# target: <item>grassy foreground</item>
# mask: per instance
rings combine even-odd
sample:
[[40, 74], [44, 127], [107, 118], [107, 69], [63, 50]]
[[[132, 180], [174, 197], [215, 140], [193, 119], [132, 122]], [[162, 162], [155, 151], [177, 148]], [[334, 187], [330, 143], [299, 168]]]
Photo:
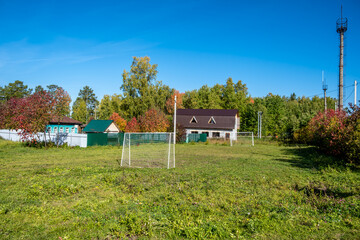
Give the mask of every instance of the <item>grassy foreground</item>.
[[179, 144], [176, 148], [177, 169], [120, 168], [118, 162], [121, 157], [121, 147], [92, 147], [85, 149], [42, 149], [26, 148], [17, 143], [0, 140], [0, 239], [7, 239], [188, 239], [346, 239], [358, 239], [360, 235], [360, 172], [355, 169], [339, 167], [331, 163], [332, 159], [318, 154], [311, 147], [299, 147], [279, 146], [275, 144], [255, 143], [255, 147], [241, 145], [229, 146], [207, 144]]

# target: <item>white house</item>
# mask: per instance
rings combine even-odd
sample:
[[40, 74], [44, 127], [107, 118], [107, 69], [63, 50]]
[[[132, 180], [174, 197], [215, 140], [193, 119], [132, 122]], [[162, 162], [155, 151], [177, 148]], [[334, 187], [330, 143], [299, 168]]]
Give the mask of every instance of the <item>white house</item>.
[[239, 129], [240, 123], [238, 116], [238, 111], [233, 109], [229, 110], [225, 109], [178, 109], [176, 113], [177, 115], [177, 122], [186, 130], [186, 134], [195, 133], [206, 133], [208, 138], [219, 138], [230, 139], [230, 137], [236, 140], [237, 136], [237, 130]]

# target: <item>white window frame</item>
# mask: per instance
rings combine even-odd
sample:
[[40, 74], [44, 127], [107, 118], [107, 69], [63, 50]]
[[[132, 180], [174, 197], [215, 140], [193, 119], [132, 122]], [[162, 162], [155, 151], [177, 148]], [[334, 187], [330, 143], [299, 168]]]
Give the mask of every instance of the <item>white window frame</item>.
[[[213, 116], [212, 115], [208, 122], [208, 124], [216, 124], [216, 122]], [[213, 121], [213, 122], [212, 123], [212, 121]]]
[[[190, 124], [193, 124], [198, 123], [198, 122], [195, 116], [193, 116], [190, 121]], [[192, 121], [195, 120], [195, 123]]]
[[[212, 132], [212, 138], [220, 138], [220, 132], [216, 131], [217, 132]], [[214, 136], [215, 133], [219, 135], [218, 136]]]

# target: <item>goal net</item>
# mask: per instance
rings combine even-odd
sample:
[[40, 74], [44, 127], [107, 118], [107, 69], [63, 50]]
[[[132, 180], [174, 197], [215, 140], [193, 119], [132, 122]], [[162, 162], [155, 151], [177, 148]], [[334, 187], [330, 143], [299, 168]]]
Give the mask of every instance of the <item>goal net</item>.
[[247, 145], [254, 146], [254, 136], [253, 132], [237, 132], [236, 135], [236, 137], [231, 138], [230, 142], [231, 146], [237, 144]]
[[168, 133], [162, 132], [160, 133], [125, 133], [123, 143], [121, 162], [121, 166], [128, 167], [153, 168], [175, 168], [175, 149], [173, 133]]

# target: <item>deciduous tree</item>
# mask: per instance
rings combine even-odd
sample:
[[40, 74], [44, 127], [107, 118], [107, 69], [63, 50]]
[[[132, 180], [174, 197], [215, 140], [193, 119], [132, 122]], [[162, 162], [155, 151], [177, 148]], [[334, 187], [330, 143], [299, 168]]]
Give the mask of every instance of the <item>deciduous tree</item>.
[[134, 116], [127, 124], [125, 130], [125, 132], [140, 132], [140, 127], [136, 118]]
[[181, 109], [184, 108], [183, 105], [183, 100], [184, 93], [181, 93], [177, 90], [175, 90], [173, 94], [171, 96], [166, 102], [166, 107], [167, 113], [173, 115], [174, 113], [174, 109], [175, 97], [175, 95], [177, 99], [176, 104], [177, 109]]
[[158, 73], [156, 64], [150, 64], [150, 57], [134, 57], [129, 73], [125, 69], [122, 75], [123, 79], [123, 83], [121, 89], [123, 92], [123, 97], [121, 105], [121, 109], [127, 118], [131, 118], [133, 116], [137, 117], [141, 115], [151, 108], [156, 107], [163, 109], [165, 108], [166, 99], [171, 96], [171, 92], [169, 87], [163, 85], [161, 81], [157, 81], [156, 78], [157, 73]]
[[87, 119], [87, 111], [86, 104], [84, 100], [80, 98], [77, 98], [75, 102], [73, 103], [72, 110], [72, 118], [79, 121], [83, 123], [86, 123]]
[[125, 131], [127, 124], [126, 120], [121, 117], [118, 113], [114, 112], [110, 117], [110, 120], [113, 120], [122, 132], [126, 132]]
[[114, 111], [113, 107], [112, 106], [111, 100], [109, 95], [104, 95], [104, 96], [101, 101], [99, 107], [99, 119], [105, 120], [109, 119], [109, 118]]
[[166, 132], [170, 124], [166, 116], [162, 111], [155, 109], [150, 109], [143, 115], [139, 117], [139, 122], [141, 131], [146, 132]]

